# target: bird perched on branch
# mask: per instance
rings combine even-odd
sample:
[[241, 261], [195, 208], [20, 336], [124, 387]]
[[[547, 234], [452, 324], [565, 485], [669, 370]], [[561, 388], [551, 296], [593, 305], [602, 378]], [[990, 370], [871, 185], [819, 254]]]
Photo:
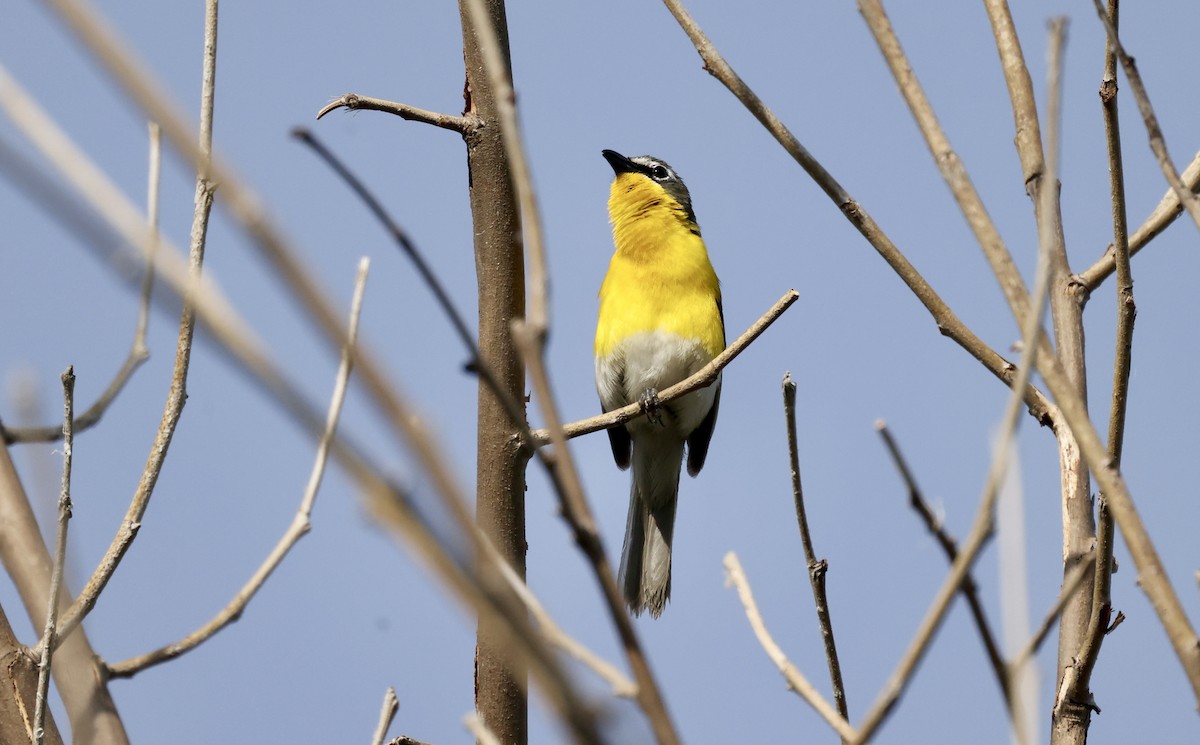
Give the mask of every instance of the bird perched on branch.
[[604, 411], [609, 411], [639, 400], [648, 415], [608, 430], [614, 459], [620, 468], [634, 467], [620, 572], [626, 602], [636, 616], [646, 610], [658, 618], [670, 596], [672, 539], [681, 470], [686, 444], [688, 473], [694, 477], [703, 467], [717, 417], [721, 380], [667, 403], [660, 403], [656, 393], [692, 375], [725, 348], [725, 337], [719, 284], [698, 227], [687, 188], [668, 163], [648, 155], [629, 158], [609, 149], [602, 154], [615, 171], [608, 206], [616, 249], [599, 293], [599, 311], [595, 345], [596, 384]]

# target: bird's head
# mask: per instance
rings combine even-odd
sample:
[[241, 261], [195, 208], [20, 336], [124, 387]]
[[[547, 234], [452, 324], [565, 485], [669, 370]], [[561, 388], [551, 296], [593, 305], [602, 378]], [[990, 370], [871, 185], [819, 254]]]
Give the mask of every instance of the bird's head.
[[650, 205], [657, 200], [661, 202], [664, 195], [675, 203], [666, 205], [683, 210], [691, 224], [696, 222], [689, 192], [683, 181], [665, 161], [649, 155], [627, 157], [608, 148], [601, 152], [615, 172], [612, 194], [613, 200], [620, 198], [629, 202], [629, 206], [639, 210]]

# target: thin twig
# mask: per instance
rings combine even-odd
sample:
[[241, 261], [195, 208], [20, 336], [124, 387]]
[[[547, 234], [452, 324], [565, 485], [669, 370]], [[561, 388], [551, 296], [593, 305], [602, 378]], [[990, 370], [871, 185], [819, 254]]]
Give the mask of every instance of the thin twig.
[[[146, 266], [141, 287], [139, 309], [131, 350], [109, 385], [96, 401], [74, 420], [74, 432], [84, 431], [97, 423], [135, 372], [150, 357], [146, 342], [154, 271], [154, 258], [158, 245], [159, 199], [161, 171], [161, 131], [157, 124], [151, 121], [148, 125], [149, 142], [147, 206], [148, 224], [151, 237], [151, 251], [145, 262]], [[0, 425], [0, 433], [6, 443], [29, 442], [56, 442], [62, 435], [62, 426], [4, 428]]]
[[735, 553], [731, 551], [725, 555], [723, 562], [727, 575], [727, 580], [736, 588], [751, 627], [767, 655], [783, 675], [789, 687], [808, 703], [846, 742], [859, 741], [859, 733], [820, 693], [789, 660], [770, 634], [766, 627], [753, 595], [747, 578]]
[[[1129, 252], [1131, 257], [1135, 255], [1151, 241], [1171, 225], [1182, 212], [1182, 206], [1175, 191], [1169, 187], [1158, 204], [1135, 231], [1128, 238]], [[1100, 258], [1090, 267], [1077, 275], [1076, 280], [1088, 293], [1092, 292], [1115, 271], [1115, 248], [1111, 243]], [[1196, 194], [1200, 187], [1200, 153], [1198, 151], [1180, 177], [1189, 191]]]
[[1092, 562], [1080, 561], [1068, 572], [1056, 601], [1046, 613], [1036, 631], [1022, 648], [1016, 653], [1008, 664], [1009, 677], [1011, 681], [1016, 681], [1022, 669], [1037, 653], [1041, 646], [1048, 637], [1064, 607], [1068, 604], [1079, 590], [1092, 568]]
[[496, 559], [503, 577], [534, 619], [548, 643], [559, 648], [593, 671], [598, 676], [611, 686], [613, 695], [619, 697], [633, 699], [637, 697], [637, 685], [618, 669], [565, 632], [545, 609], [527, 585], [516, 573], [509, 564], [497, 555]]
[[47, 700], [53, 650], [58, 632], [57, 623], [65, 561], [68, 526], [72, 511], [72, 506], [70, 493], [73, 450], [74, 390], [75, 380], [73, 366], [68, 366], [61, 377], [64, 401], [63, 440], [63, 462], [61, 488], [58, 504], [58, 518], [46, 621], [42, 638], [38, 680], [33, 727], [33, 745], [42, 745], [45, 737], [45, 725], [48, 707]]
[[842, 719], [849, 720], [848, 707], [828, 604], [826, 589], [827, 560], [816, 558], [809, 529], [803, 494], [799, 461], [796, 419], [796, 385], [789, 372], [785, 374], [782, 384], [793, 497], [804, 554], [831, 681], [834, 702]]
[[[1106, 46], [1100, 92], [1109, 160], [1110, 184], [1117, 291], [1116, 338], [1108, 436], [1108, 455], [1119, 468], [1122, 454], [1131, 365], [1132, 339], [1136, 314], [1131, 270], [1124, 180], [1117, 100], [1116, 53], [1111, 40]], [[1087, 691], [1103, 640], [1106, 635], [1111, 611], [1111, 578], [1113, 563], [1114, 525], [1102, 492], [1099, 501], [1091, 612], [1082, 646], [1077, 655], [1078, 676], [1074, 688], [1068, 695], [1074, 700], [1088, 700]], [[1118, 26], [1119, 0], [1109, 0], [1108, 17], [1114, 29]]]
[[250, 602], [298, 541], [311, 530], [311, 515], [328, 459], [330, 444], [335, 436], [353, 364], [360, 315], [369, 265], [368, 259], [364, 257], [359, 263], [351, 303], [347, 346], [343, 349], [323, 432], [319, 441], [313, 467], [299, 506], [288, 528], [258, 569], [227, 605], [205, 624], [179, 641], [142, 655], [107, 666], [112, 678], [129, 678], [148, 668], [185, 654], [211, 638], [229, 624], [239, 619]]
[[507, 412], [511, 420], [520, 431], [524, 442], [531, 443], [528, 424], [522, 406], [498, 383], [494, 371], [483, 362], [474, 336], [445, 287], [410, 236], [390, 214], [371, 190], [327, 147], [309, 129], [297, 128], [292, 131], [292, 135], [315, 152], [349, 187], [381, 224], [413, 264], [424, 283], [430, 290], [470, 356], [467, 368], [478, 374]]
[[1108, 36], [1109, 42], [1114, 50], [1122, 66], [1147, 130], [1150, 147], [1169, 185], [1196, 224], [1200, 229], [1200, 199], [1184, 184], [1169, 155], [1164, 137], [1134, 59], [1128, 54], [1120, 41], [1115, 22], [1110, 21], [1102, 0], [1093, 0], [1094, 6]]
[[[185, 295], [181, 315], [171, 383], [160, 421], [143, 472], [122, 523], [105, 554], [63, 619], [62, 634], [66, 635], [86, 617], [117, 568], [137, 534], [167, 455], [187, 397], [186, 387], [197, 314], [190, 299]], [[218, 0], [206, 0], [205, 13], [199, 149], [202, 157], [197, 169], [194, 210], [189, 249], [189, 274], [194, 277], [202, 273], [208, 224], [216, 185], [211, 177], [212, 125], [215, 94], [215, 77], [218, 17]], [[153, 239], [150, 246], [157, 251], [158, 239]]]
[[[695, 45], [707, 71], [725, 85], [762, 124], [825, 193], [842, 213], [906, 284], [931, 315], [941, 333], [957, 343], [996, 377], [1011, 387], [1016, 374], [1013, 364], [989, 347], [962, 322], [876, 223], [860, 202], [855, 201], [841, 185], [809, 152], [726, 62], [688, 13], [679, 0], [663, 0], [666, 6]], [[1037, 387], [1030, 386], [1023, 394], [1030, 412], [1041, 424], [1051, 424], [1056, 412]]]
[[[886, 423], [881, 419], [875, 423], [875, 428], [881, 437], [908, 491], [910, 505], [918, 515], [952, 564], [957, 557], [959, 552], [957, 542], [947, 531], [926, 500]], [[959, 589], [966, 601], [1005, 701], [1006, 708], [1013, 716], [1013, 699], [1007, 667], [979, 596], [978, 587], [971, 572], [967, 572]]]
[[378, 722], [371, 741], [372, 745], [384, 745], [384, 741], [388, 730], [399, 708], [399, 702], [395, 691], [393, 687], [389, 686], [386, 691], [382, 705]]
[[[666, 403], [696, 390], [706, 387], [716, 380], [718, 374], [755, 340], [797, 300], [800, 295], [794, 290], [789, 290], [765, 313], [740, 336], [710, 362], [687, 379], [660, 392], [658, 398], [661, 403]], [[644, 409], [640, 403], [633, 403], [600, 415], [563, 425], [564, 437], [569, 439], [624, 424], [645, 414]], [[532, 431], [534, 442], [541, 446], [550, 441], [550, 433], [546, 428]]]
[[425, 123], [464, 134], [477, 124], [468, 116], [454, 116], [426, 110], [404, 104], [352, 93], [347, 93], [324, 106], [317, 114], [316, 119], [320, 119], [329, 113], [340, 108], [351, 110], [371, 110], [394, 114], [406, 120]]

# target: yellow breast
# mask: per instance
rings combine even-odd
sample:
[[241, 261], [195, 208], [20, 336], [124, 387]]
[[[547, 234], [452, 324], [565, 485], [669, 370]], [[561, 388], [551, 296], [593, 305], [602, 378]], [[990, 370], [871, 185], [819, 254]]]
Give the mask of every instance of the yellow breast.
[[698, 341], [712, 357], [725, 348], [724, 333], [719, 306], [720, 294], [719, 284], [698, 229], [685, 210], [658, 185], [639, 174], [619, 174], [613, 182], [609, 204], [616, 250], [599, 293], [600, 307], [595, 346], [596, 357], [608, 356], [617, 344], [632, 334], [660, 330]]

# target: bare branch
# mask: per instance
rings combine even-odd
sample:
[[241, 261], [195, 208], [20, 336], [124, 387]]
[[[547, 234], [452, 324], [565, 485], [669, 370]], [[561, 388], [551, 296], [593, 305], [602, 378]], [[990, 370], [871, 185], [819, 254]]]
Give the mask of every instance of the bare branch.
[[327, 114], [340, 108], [351, 110], [371, 110], [394, 114], [406, 120], [424, 123], [464, 134], [477, 124], [471, 116], [454, 116], [431, 111], [399, 103], [352, 93], [347, 93], [324, 106], [317, 114], [318, 121]]
[[319, 441], [311, 474], [297, 511], [291, 523], [274, 548], [251, 578], [226, 606], [204, 625], [181, 640], [148, 653], [108, 666], [109, 676], [116, 678], [129, 678], [148, 668], [184, 654], [210, 639], [227, 625], [239, 619], [250, 602], [298, 541], [311, 530], [311, 514], [328, 459], [330, 445], [335, 435], [353, 364], [354, 347], [357, 342], [358, 325], [369, 264], [365, 256], [359, 263], [351, 304], [347, 346], [343, 350], [326, 419], [325, 429]]
[[[1130, 256], [1136, 255], [1141, 249], [1162, 232], [1182, 213], [1182, 206], [1174, 189], [1169, 188], [1158, 204], [1136, 230], [1128, 238]], [[1076, 279], [1087, 292], [1092, 292], [1115, 271], [1115, 248], [1111, 243], [1102, 256], [1091, 267], [1077, 275]], [[1198, 152], [1182, 174], [1181, 179], [1190, 192], [1196, 193], [1200, 188], [1200, 152]]]
[[[996, 377], [1011, 387], [1016, 373], [1013, 365], [984, 343], [961, 321], [875, 222], [870, 215], [805, 148], [726, 62], [684, 8], [680, 0], [663, 0], [667, 7], [696, 47], [704, 63], [705, 69], [730, 90], [825, 192], [842, 213], [906, 284], [934, 319], [940, 332], [957, 343]], [[1051, 424], [1054, 411], [1042, 393], [1032, 386], [1022, 394], [1031, 414], [1042, 424]]]
[[399, 702], [393, 687], [389, 686], [386, 691], [380, 713], [379, 720], [371, 741], [372, 745], [384, 745], [384, 741], [387, 732], [399, 708]]
[[847, 742], [859, 741], [860, 733], [830, 704], [789, 660], [770, 634], [766, 627], [753, 596], [747, 578], [735, 553], [731, 551], [724, 556], [723, 564], [726, 570], [728, 582], [734, 585], [743, 605], [750, 624], [764, 651], [784, 676], [788, 686], [802, 698]]
[[[797, 300], [800, 295], [794, 290], [789, 290], [761, 317], [723, 351], [693, 375], [677, 384], [659, 392], [658, 400], [664, 404], [693, 391], [706, 387], [716, 380], [718, 374], [755, 340]], [[564, 437], [570, 439], [624, 424], [645, 414], [641, 403], [634, 403], [596, 416], [563, 425]], [[532, 431], [533, 441], [540, 447], [550, 441], [551, 434], [546, 428]]]
[[[69, 634], [91, 610], [135, 538], [168, 452], [187, 397], [186, 386], [197, 314], [189, 297], [184, 296], [171, 383], [157, 432], [152, 443], [144, 470], [121, 525], [97, 567], [63, 619], [61, 634]], [[201, 159], [197, 169], [194, 210], [190, 239], [189, 274], [194, 277], [202, 273], [208, 224], [216, 185], [211, 176], [212, 128], [215, 88], [218, 6], [217, 0], [206, 0], [205, 18], [199, 149]], [[150, 247], [156, 253], [159, 241], [153, 240]]]
[[[1123, 167], [1117, 100], [1116, 52], [1110, 41], [1106, 47], [1100, 92], [1109, 160], [1110, 187], [1117, 282], [1117, 325], [1108, 437], [1108, 454], [1118, 468], [1121, 461], [1131, 365], [1132, 341], [1136, 312], [1131, 271], [1129, 238], [1127, 230]], [[1091, 613], [1082, 646], [1076, 655], [1078, 671], [1075, 685], [1067, 695], [1074, 700], [1087, 700], [1090, 681], [1108, 625], [1111, 608], [1111, 577], [1113, 565], [1114, 526], [1103, 493], [1099, 498], [1094, 576], [1092, 586]], [[1110, 0], [1108, 16], [1115, 30], [1117, 25], [1119, 6], [1118, 0]]]
[[64, 401], [63, 440], [63, 463], [61, 489], [58, 504], [58, 519], [46, 618], [42, 639], [37, 692], [33, 725], [33, 745], [43, 745], [46, 734], [45, 724], [48, 708], [47, 698], [53, 651], [58, 631], [57, 625], [65, 561], [68, 526], [72, 511], [70, 491], [73, 453], [74, 390], [75, 380], [73, 366], [69, 366], [61, 377]]
[[825, 581], [828, 565], [825, 560], [816, 558], [808, 526], [807, 514], [804, 503], [799, 461], [796, 421], [796, 385], [788, 372], [782, 382], [792, 487], [795, 508], [821, 635], [824, 647], [831, 680], [834, 702], [842, 719], [849, 720], [848, 707], [828, 604]]
[[[899, 448], [885, 422], [881, 419], [875, 423], [875, 428], [880, 435], [908, 491], [910, 504], [944, 552], [952, 564], [959, 554], [957, 541], [948, 533], [927, 502]], [[972, 574], [968, 572], [959, 588], [968, 606], [1005, 701], [1006, 707], [1014, 720], [1013, 699], [1007, 667], [979, 596], [978, 587]]]
[[1105, 28], [1109, 41], [1121, 64], [1131, 88], [1148, 133], [1150, 147], [1168, 183], [1182, 205], [1192, 217], [1198, 228], [1200, 228], [1200, 201], [1190, 188], [1184, 184], [1169, 155], [1163, 134], [1134, 60], [1126, 51], [1120, 41], [1115, 24], [1109, 18], [1101, 0], [1093, 0], [1098, 15]]

